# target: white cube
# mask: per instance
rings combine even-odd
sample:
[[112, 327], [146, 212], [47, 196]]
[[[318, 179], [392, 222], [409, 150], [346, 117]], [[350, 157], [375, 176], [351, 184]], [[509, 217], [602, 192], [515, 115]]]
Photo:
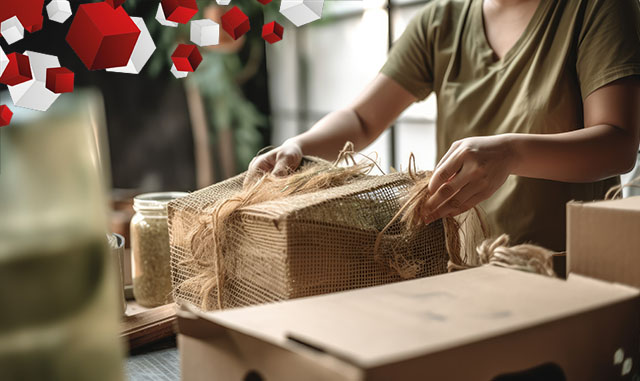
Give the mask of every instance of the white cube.
[[156, 19], [161, 25], [171, 27], [177, 27], [179, 23], [167, 20], [165, 16], [164, 11], [162, 8], [162, 4], [160, 3], [158, 7], [158, 9], [156, 13]]
[[220, 25], [213, 21], [209, 19], [202, 19], [202, 20], [191, 21], [190, 36], [192, 42], [200, 46], [204, 46], [219, 45]]
[[282, 0], [280, 9], [280, 13], [283, 15], [298, 27], [319, 19], [321, 18], [324, 0]]
[[232, 0], [216, 0], [216, 3], [219, 5], [229, 5], [231, 1]]
[[12, 44], [24, 38], [24, 28], [16, 15], [0, 23], [0, 32], [8, 44]]
[[175, 65], [176, 64], [173, 64], [171, 70], [170, 70], [173, 75], [178, 79], [187, 77], [187, 76], [189, 72], [179, 71], [177, 69]]
[[112, 68], [107, 69], [107, 71], [134, 74], [139, 74], [154, 52], [156, 48], [156, 46], [142, 18], [138, 17], [131, 17], [132, 20], [136, 25], [140, 31], [140, 34], [127, 65], [122, 67]]
[[38, 111], [46, 111], [53, 104], [60, 94], [53, 93], [46, 86], [46, 77], [47, 69], [60, 67], [58, 57], [30, 51], [25, 51], [25, 55], [29, 57], [32, 74], [32, 79], [14, 86], [8, 86], [9, 93], [13, 101], [14, 105]]
[[0, 75], [1, 77], [9, 63], [9, 60], [7, 56], [0, 46]]
[[68, 0], [52, 0], [46, 7], [48, 18], [52, 21], [60, 23], [63, 23], [72, 16], [72, 12], [70, 4]]

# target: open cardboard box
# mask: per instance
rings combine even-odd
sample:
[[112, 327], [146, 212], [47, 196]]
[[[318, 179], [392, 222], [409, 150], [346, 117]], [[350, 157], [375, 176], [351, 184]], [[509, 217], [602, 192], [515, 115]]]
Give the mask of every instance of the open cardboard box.
[[640, 289], [640, 196], [623, 199], [585, 203], [579, 202], [571, 202], [567, 204], [567, 263], [568, 271], [612, 282], [624, 283]]
[[179, 342], [184, 380], [510, 380], [508, 374], [551, 363], [549, 378], [554, 371], [562, 373], [558, 379], [575, 380], [631, 380], [640, 373], [640, 196], [623, 200], [568, 204], [568, 265], [571, 273], [566, 281], [491, 266], [370, 288], [299, 299], [279, 303], [208, 313], [185, 309], [179, 313]]
[[492, 380], [497, 376], [551, 363], [560, 368], [568, 380], [606, 380], [629, 379], [637, 369], [640, 332], [640, 291], [634, 288], [573, 274], [566, 281], [497, 267], [488, 266], [475, 269], [381, 286], [258, 306], [208, 313], [185, 311], [179, 313], [179, 342], [184, 380]]

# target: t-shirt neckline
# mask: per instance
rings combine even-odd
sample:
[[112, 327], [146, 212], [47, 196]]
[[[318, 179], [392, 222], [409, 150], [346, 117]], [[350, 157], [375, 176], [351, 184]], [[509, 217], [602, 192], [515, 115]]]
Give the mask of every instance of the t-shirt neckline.
[[484, 15], [482, 9], [484, 0], [471, 0], [475, 2], [475, 15], [476, 19], [474, 24], [481, 29], [471, 34], [478, 36], [477, 38], [482, 46], [482, 49], [488, 53], [492, 60], [486, 66], [502, 68], [508, 64], [522, 49], [526, 42], [532, 37], [533, 33], [538, 27], [542, 20], [542, 16], [545, 12], [550, 1], [546, 0], [541, 0], [537, 6], [535, 11], [524, 30], [515, 43], [505, 54], [502, 58], [498, 58], [488, 41], [486, 34]]

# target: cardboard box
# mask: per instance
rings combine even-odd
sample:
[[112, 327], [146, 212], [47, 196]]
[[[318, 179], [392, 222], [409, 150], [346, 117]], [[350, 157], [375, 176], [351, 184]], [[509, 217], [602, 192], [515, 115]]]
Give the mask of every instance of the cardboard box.
[[631, 379], [640, 364], [638, 349], [640, 333], [640, 290], [572, 274], [567, 281], [490, 266], [375, 287], [258, 306], [208, 313], [185, 311], [179, 313], [179, 341], [184, 381], [209, 380], [491, 380], [497, 376], [551, 363], [560, 368], [568, 381]]
[[571, 202], [567, 204], [567, 238], [568, 272], [575, 273], [607, 281], [623, 283], [640, 289], [640, 196], [623, 199], [583, 203], [579, 202]]

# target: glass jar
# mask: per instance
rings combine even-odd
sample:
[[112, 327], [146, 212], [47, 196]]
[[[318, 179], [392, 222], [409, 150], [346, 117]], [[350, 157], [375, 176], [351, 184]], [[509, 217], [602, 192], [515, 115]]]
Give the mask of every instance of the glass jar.
[[136, 213], [131, 220], [130, 229], [132, 258], [133, 290], [135, 299], [142, 307], [154, 307], [173, 302], [170, 267], [170, 254], [167, 207], [168, 202], [188, 194], [183, 192], [160, 192], [143, 194], [135, 197], [133, 206]]

